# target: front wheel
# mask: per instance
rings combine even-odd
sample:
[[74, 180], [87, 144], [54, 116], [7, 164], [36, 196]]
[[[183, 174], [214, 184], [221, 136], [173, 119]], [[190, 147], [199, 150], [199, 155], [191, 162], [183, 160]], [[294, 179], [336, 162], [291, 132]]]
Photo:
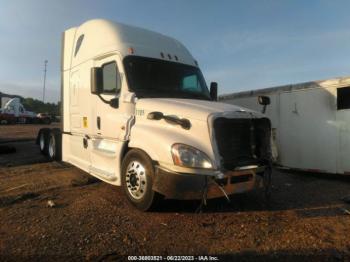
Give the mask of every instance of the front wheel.
[[162, 198], [160, 194], [152, 190], [153, 181], [154, 173], [154, 167], [150, 158], [147, 154], [140, 150], [136, 149], [131, 149], [126, 155], [123, 161], [122, 166], [122, 185], [126, 196], [130, 203], [134, 206], [143, 211], [146, 211], [154, 209]]

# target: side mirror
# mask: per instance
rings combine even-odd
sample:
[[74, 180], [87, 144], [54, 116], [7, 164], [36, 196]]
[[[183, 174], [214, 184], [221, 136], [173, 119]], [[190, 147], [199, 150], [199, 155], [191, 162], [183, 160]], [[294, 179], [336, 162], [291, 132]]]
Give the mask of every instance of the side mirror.
[[264, 105], [265, 106], [270, 104], [270, 97], [266, 96], [259, 96], [258, 98], [258, 102], [260, 105]]
[[258, 99], [258, 103], [261, 105], [263, 105], [262, 113], [265, 114], [267, 105], [271, 104], [270, 103], [270, 97], [266, 96], [259, 96]]
[[155, 111], [157, 112], [152, 112], [147, 115], [147, 118], [151, 120], [160, 120], [164, 117], [163, 113], [159, 112]]
[[217, 82], [211, 82], [210, 87], [210, 95], [213, 101], [217, 101], [218, 91], [218, 86]]
[[102, 68], [98, 67], [94, 67], [92, 68], [91, 69], [91, 93], [96, 95], [101, 94], [103, 89], [102, 72]]

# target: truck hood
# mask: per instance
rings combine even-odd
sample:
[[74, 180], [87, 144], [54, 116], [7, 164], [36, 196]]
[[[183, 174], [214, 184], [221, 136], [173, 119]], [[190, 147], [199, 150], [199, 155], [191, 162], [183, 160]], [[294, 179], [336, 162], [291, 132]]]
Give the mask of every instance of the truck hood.
[[218, 102], [202, 100], [188, 99], [178, 99], [156, 98], [144, 98], [138, 100], [136, 104], [136, 109], [143, 111], [146, 115], [150, 112], [157, 111], [167, 115], [174, 115], [191, 119], [195, 119], [203, 121], [207, 121], [208, 117], [211, 115], [224, 115], [228, 117], [239, 114], [248, 117], [263, 117], [260, 113], [253, 111], [249, 109], [229, 104]]

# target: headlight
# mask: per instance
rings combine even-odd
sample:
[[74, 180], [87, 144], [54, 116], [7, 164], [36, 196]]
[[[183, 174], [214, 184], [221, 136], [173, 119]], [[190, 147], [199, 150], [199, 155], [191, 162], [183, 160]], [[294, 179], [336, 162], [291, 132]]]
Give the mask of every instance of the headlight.
[[201, 151], [193, 147], [187, 145], [181, 144], [174, 144], [171, 151], [172, 153], [173, 160], [175, 165], [186, 167], [197, 168], [204, 168], [208, 169], [212, 168], [212, 164], [211, 161], [207, 155]]

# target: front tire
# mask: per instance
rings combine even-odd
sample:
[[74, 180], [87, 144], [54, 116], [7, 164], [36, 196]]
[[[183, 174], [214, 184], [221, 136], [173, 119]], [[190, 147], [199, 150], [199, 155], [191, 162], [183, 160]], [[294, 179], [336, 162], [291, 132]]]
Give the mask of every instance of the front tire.
[[122, 166], [122, 185], [126, 196], [129, 202], [134, 206], [139, 209], [143, 211], [148, 211], [156, 208], [162, 198], [160, 194], [152, 190], [153, 181], [154, 175], [154, 167], [152, 161], [148, 155], [144, 152], [140, 150], [136, 149], [131, 149], [126, 155], [123, 161]]

